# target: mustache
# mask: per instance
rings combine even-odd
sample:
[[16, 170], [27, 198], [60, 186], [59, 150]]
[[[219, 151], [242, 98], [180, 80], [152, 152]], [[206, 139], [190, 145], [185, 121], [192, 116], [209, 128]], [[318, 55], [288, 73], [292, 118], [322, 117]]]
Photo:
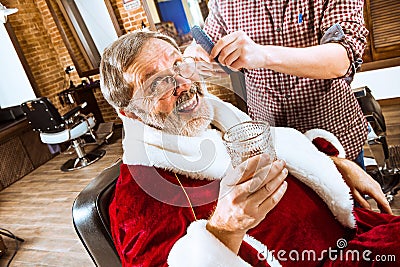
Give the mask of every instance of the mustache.
[[197, 83], [192, 83], [192, 84], [189, 90], [185, 92], [182, 92], [178, 99], [177, 100], [175, 106], [175, 110], [183, 103], [189, 100], [194, 96], [192, 95], [198, 94], [203, 97], [204, 93], [201, 88], [201, 86]]
[[[168, 121], [168, 118], [171, 114], [160, 113], [154, 114], [154, 110], [155, 106], [153, 98], [143, 98], [141, 104], [142, 105], [129, 105], [127, 109], [130, 113], [131, 112], [137, 116], [143, 121], [147, 124], [157, 129], [162, 129], [164, 124]], [[173, 108], [172, 113], [179, 116], [178, 107], [193, 98], [196, 93], [200, 96], [204, 96], [206, 88], [204, 90], [199, 82], [193, 82], [190, 88], [186, 91], [182, 92], [176, 101]]]

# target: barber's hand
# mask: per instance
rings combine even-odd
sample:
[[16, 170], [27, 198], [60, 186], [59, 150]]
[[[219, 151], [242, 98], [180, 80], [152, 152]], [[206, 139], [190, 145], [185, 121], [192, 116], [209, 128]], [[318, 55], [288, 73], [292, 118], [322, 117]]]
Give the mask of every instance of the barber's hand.
[[197, 63], [196, 68], [198, 72], [203, 78], [214, 77], [227, 77], [228, 75], [214, 60], [210, 58], [207, 52], [199, 45], [194, 42], [187, 47], [184, 52], [184, 57], [191, 57], [195, 59]]
[[371, 209], [370, 204], [361, 195], [368, 195], [375, 200], [380, 211], [384, 213], [393, 214], [390, 206], [378, 182], [376, 181], [357, 164], [354, 162], [346, 159], [336, 158], [332, 157], [335, 163], [342, 175], [346, 183], [350, 188], [353, 196], [356, 201], [364, 208]]
[[265, 217], [268, 212], [275, 207], [285, 193], [287, 186], [285, 179], [288, 173], [284, 161], [278, 160], [271, 163], [268, 155], [262, 154], [251, 158], [244, 162], [225, 176], [221, 182], [220, 194], [217, 206], [207, 225], [207, 229], [212, 233], [234, 252], [238, 251], [243, 237], [248, 230], [258, 225]]
[[186, 47], [183, 53], [184, 57], [191, 57], [193, 58], [197, 61], [203, 61], [209, 63], [213, 62], [212, 61], [209, 56], [207, 52], [199, 45], [194, 41], [190, 44], [190, 45]]
[[220, 63], [234, 69], [238, 70], [243, 68], [248, 69], [262, 68], [266, 66], [266, 54], [264, 46], [255, 43], [245, 32], [241, 31], [236, 31], [221, 38], [215, 45], [210, 55], [211, 58], [215, 58], [217, 56]]

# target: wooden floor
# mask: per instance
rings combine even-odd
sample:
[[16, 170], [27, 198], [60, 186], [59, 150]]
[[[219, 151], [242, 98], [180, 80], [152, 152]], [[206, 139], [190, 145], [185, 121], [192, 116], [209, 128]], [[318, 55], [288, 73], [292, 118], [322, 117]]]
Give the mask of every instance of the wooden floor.
[[[75, 233], [71, 217], [71, 207], [75, 198], [83, 188], [105, 168], [117, 161], [122, 156], [121, 135], [117, 133], [113, 138], [112, 143], [101, 147], [108, 152], [101, 160], [83, 169], [65, 173], [60, 171], [60, 166], [71, 156], [61, 154], [12, 185], [0, 192], [0, 227], [7, 229], [25, 240], [12, 263], [11, 266], [22, 267], [52, 266], [75, 267], [81, 266], [90, 267], [94, 265]], [[384, 112], [388, 129], [388, 140], [390, 145], [400, 145], [400, 104], [390, 105], [382, 107]], [[9, 250], [6, 258], [0, 259], [0, 266], [5, 266], [12, 253], [15, 246], [12, 239], [4, 237]], [[398, 193], [391, 205], [395, 213], [400, 215], [400, 196]]]
[[[94, 265], [77, 236], [72, 223], [71, 210], [74, 199], [84, 187], [104, 169], [118, 160], [122, 154], [120, 130], [115, 132], [110, 144], [104, 145], [100, 148], [106, 150], [105, 156], [98, 161], [82, 169], [66, 173], [59, 170], [61, 165], [73, 155], [61, 154], [57, 156], [20, 180], [0, 192], [0, 227], [8, 230], [17, 236], [22, 238], [26, 241], [20, 244], [20, 248], [10, 266], [52, 266], [77, 267]], [[15, 247], [14, 239], [3, 237], [9, 248], [7, 258], [0, 259], [0, 266], [6, 266], [8, 260], [11, 256]], [[90, 151], [93, 147], [85, 147], [85, 151]]]

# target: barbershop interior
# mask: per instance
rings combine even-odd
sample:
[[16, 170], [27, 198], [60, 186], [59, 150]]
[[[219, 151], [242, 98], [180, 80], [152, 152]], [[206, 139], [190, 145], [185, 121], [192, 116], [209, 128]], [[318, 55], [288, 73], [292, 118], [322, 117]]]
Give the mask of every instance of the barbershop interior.
[[[0, 266], [121, 266], [112, 239], [108, 214], [108, 206], [112, 198], [122, 162], [124, 130], [121, 118], [103, 96], [100, 82], [99, 67], [103, 50], [120, 37], [137, 30], [160, 32], [174, 39], [182, 52], [193, 42], [191, 28], [196, 25], [202, 27], [209, 13], [208, 0], [12, 0], [0, 0], [0, 201]], [[368, 124], [369, 132], [363, 147], [366, 172], [379, 184], [395, 216], [400, 214], [400, 22], [399, 18], [400, 4], [399, 0], [364, 0], [364, 24], [369, 31], [361, 65], [350, 85]], [[208, 91], [243, 111], [247, 111], [245, 78], [241, 71], [218, 78], [218, 82]], [[373, 200], [366, 197], [372, 209], [379, 212], [377, 205]]]

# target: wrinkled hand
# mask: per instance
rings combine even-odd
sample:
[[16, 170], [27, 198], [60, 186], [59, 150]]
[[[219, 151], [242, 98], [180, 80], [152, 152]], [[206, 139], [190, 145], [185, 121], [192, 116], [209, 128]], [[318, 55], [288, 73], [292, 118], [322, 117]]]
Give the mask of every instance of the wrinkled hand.
[[350, 188], [352, 194], [355, 200], [364, 208], [371, 209], [370, 204], [361, 196], [366, 194], [375, 200], [380, 211], [384, 213], [393, 214], [390, 206], [378, 182], [376, 181], [358, 165], [355, 162], [345, 159], [336, 158], [332, 157], [338, 169], [341, 173], [346, 183]]
[[265, 51], [263, 46], [255, 43], [245, 32], [241, 31], [236, 31], [221, 38], [215, 45], [210, 55], [211, 59], [217, 57], [220, 63], [229, 67], [233, 69], [238, 70], [243, 68], [248, 69], [252, 69], [265, 67], [266, 61], [264, 55], [265, 55]]
[[220, 194], [217, 206], [207, 225], [207, 229], [234, 251], [239, 249], [244, 234], [250, 229], [258, 225], [265, 217], [267, 213], [275, 207], [285, 193], [287, 186], [285, 179], [288, 173], [284, 161], [278, 160], [271, 163], [268, 156], [265, 153], [251, 158], [244, 162], [225, 176], [221, 183]]

